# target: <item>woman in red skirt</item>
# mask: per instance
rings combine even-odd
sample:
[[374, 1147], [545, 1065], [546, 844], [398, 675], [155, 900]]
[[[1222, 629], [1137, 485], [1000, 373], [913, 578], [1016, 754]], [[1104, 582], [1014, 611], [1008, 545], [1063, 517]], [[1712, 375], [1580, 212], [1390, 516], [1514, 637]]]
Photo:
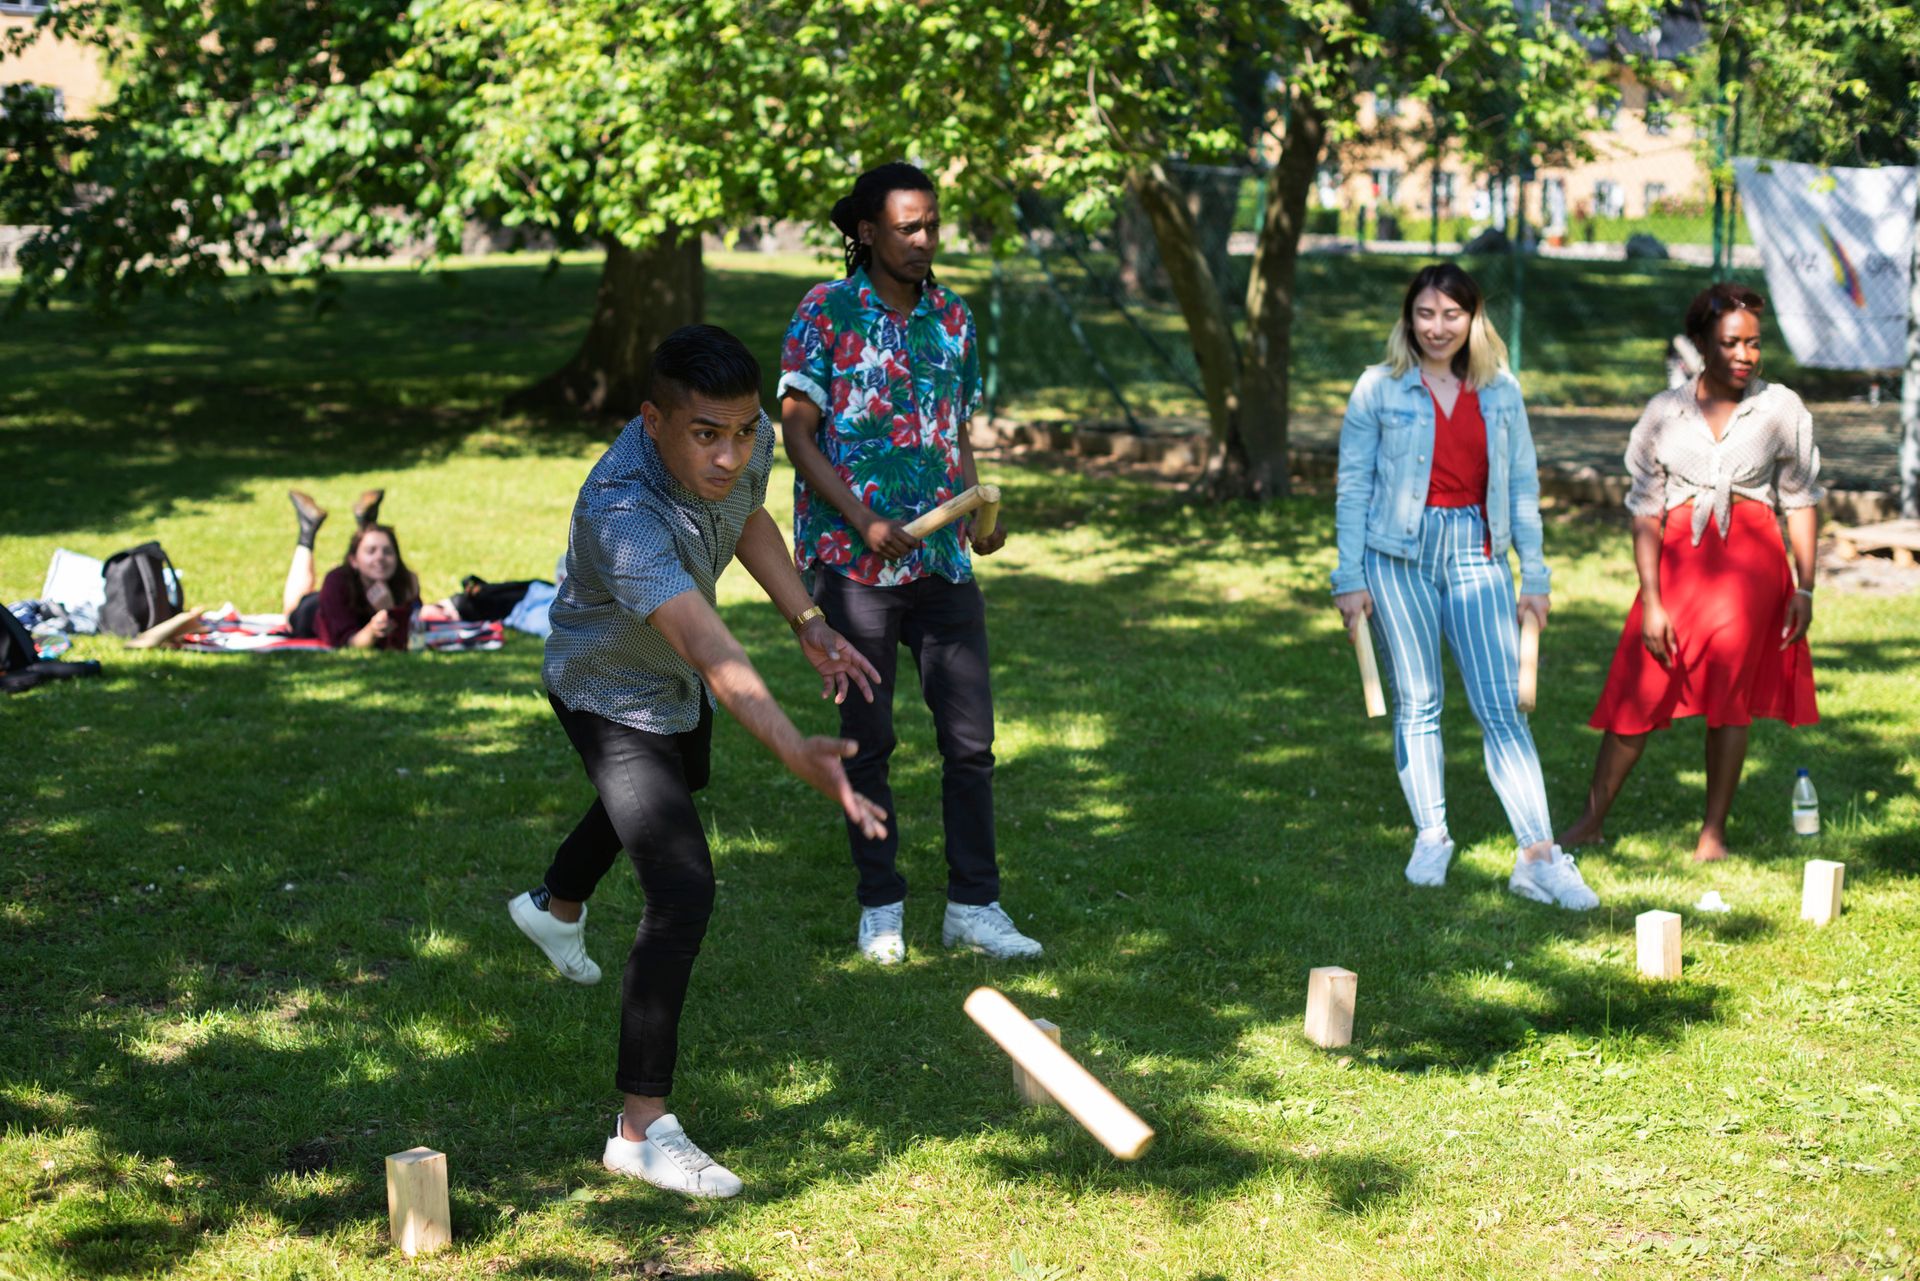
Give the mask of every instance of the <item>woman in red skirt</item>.
[[[1558, 840], [1565, 847], [1602, 842], [1602, 821], [1653, 732], [1678, 718], [1706, 716], [1706, 812], [1693, 857], [1701, 862], [1722, 859], [1727, 853], [1725, 829], [1755, 716], [1803, 726], [1817, 719], [1807, 631], [1813, 614], [1819, 459], [1809, 413], [1794, 392], [1759, 379], [1762, 296], [1741, 286], [1721, 282], [1697, 295], [1687, 311], [1685, 329], [1705, 365], [1697, 379], [1653, 398], [1633, 430], [1625, 460], [1633, 482], [1626, 504], [1633, 517], [1633, 549], [1640, 585], [1590, 725], [1604, 731], [1584, 813]], [[1791, 575], [1774, 506], [1785, 512], [1792, 553]]]

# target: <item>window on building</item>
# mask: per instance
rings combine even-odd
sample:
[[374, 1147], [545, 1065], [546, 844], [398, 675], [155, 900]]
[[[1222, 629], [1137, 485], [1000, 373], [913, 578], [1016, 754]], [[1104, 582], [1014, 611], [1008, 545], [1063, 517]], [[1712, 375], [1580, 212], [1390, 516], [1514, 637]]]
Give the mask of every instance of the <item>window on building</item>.
[[1649, 89], [1645, 112], [1645, 123], [1648, 134], [1654, 136], [1666, 136], [1672, 127], [1669, 106], [1663, 97], [1655, 90]]
[[1450, 209], [1456, 197], [1457, 187], [1457, 175], [1451, 172], [1441, 171], [1434, 178], [1434, 193], [1442, 209]]
[[1376, 199], [1383, 204], [1396, 203], [1402, 173], [1398, 168], [1377, 167], [1370, 170], [1370, 177]]
[[1399, 113], [1399, 107], [1396, 96], [1390, 91], [1382, 89], [1376, 91], [1374, 101], [1375, 118], [1382, 121], [1395, 118]]
[[35, 85], [30, 82], [17, 82], [12, 84], [0, 83], [0, 118], [7, 114], [6, 103], [9, 97], [32, 94], [42, 96], [45, 100], [47, 113], [55, 120], [65, 120], [64, 90]]
[[1595, 113], [1601, 127], [1608, 130], [1616, 129], [1622, 106], [1622, 96], [1619, 91], [1610, 89], [1602, 93], [1595, 105]]
[[0, 0], [0, 14], [39, 14], [49, 8], [49, 0]]
[[1624, 216], [1625, 208], [1625, 200], [1624, 189], [1619, 183], [1608, 180], [1597, 180], [1594, 185], [1593, 201], [1595, 214], [1601, 217], [1616, 218]]
[[1315, 181], [1316, 195], [1321, 208], [1339, 208], [1342, 176], [1337, 165], [1321, 165], [1317, 171]]
[[1660, 206], [1667, 196], [1668, 190], [1666, 184], [1658, 182], [1648, 182], [1644, 188], [1644, 210], [1646, 214], [1651, 215], [1661, 211]]

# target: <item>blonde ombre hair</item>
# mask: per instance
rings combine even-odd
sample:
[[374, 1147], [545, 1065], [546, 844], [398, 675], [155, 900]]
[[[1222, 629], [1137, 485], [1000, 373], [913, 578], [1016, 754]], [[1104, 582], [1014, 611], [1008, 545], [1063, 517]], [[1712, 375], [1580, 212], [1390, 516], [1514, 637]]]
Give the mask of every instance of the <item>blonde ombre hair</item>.
[[1400, 377], [1419, 364], [1421, 357], [1411, 318], [1416, 298], [1429, 289], [1437, 290], [1470, 313], [1468, 340], [1450, 362], [1454, 373], [1475, 390], [1489, 386], [1509, 365], [1508, 349], [1487, 317], [1482, 292], [1471, 276], [1453, 262], [1441, 262], [1422, 269], [1411, 281], [1404, 298], [1402, 309], [1387, 341], [1387, 364], [1393, 376]]

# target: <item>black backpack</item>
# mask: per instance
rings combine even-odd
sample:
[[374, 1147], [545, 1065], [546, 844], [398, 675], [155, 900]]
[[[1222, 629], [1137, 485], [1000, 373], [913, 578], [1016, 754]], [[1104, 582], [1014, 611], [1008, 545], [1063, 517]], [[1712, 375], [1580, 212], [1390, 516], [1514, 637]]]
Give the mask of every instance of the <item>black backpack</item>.
[[100, 629], [120, 636], [132, 637], [175, 616], [183, 608], [175, 587], [170, 587], [165, 571], [173, 570], [172, 563], [158, 542], [151, 541], [137, 547], [117, 553], [104, 562], [105, 601], [100, 613]]
[[60, 662], [38, 660], [36, 646], [28, 630], [10, 610], [0, 609], [0, 693], [16, 693], [49, 681], [102, 674], [98, 661]]
[[0, 609], [0, 673], [10, 673], [23, 669], [37, 660], [37, 649], [28, 629], [10, 610]]

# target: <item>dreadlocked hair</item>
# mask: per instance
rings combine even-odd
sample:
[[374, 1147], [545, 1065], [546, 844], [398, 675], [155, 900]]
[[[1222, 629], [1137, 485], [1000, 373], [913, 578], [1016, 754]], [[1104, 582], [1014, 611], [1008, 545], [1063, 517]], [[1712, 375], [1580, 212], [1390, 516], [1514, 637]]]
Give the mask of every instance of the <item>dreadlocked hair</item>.
[[[860, 242], [859, 225], [862, 221], [877, 222], [882, 216], [887, 198], [892, 192], [901, 190], [935, 192], [936, 188], [926, 173], [912, 164], [897, 161], [880, 165], [865, 171], [856, 180], [850, 193], [835, 203], [829, 218], [843, 237], [846, 274], [850, 276], [871, 262], [872, 246]], [[925, 284], [930, 287], [935, 283], [930, 270]]]

